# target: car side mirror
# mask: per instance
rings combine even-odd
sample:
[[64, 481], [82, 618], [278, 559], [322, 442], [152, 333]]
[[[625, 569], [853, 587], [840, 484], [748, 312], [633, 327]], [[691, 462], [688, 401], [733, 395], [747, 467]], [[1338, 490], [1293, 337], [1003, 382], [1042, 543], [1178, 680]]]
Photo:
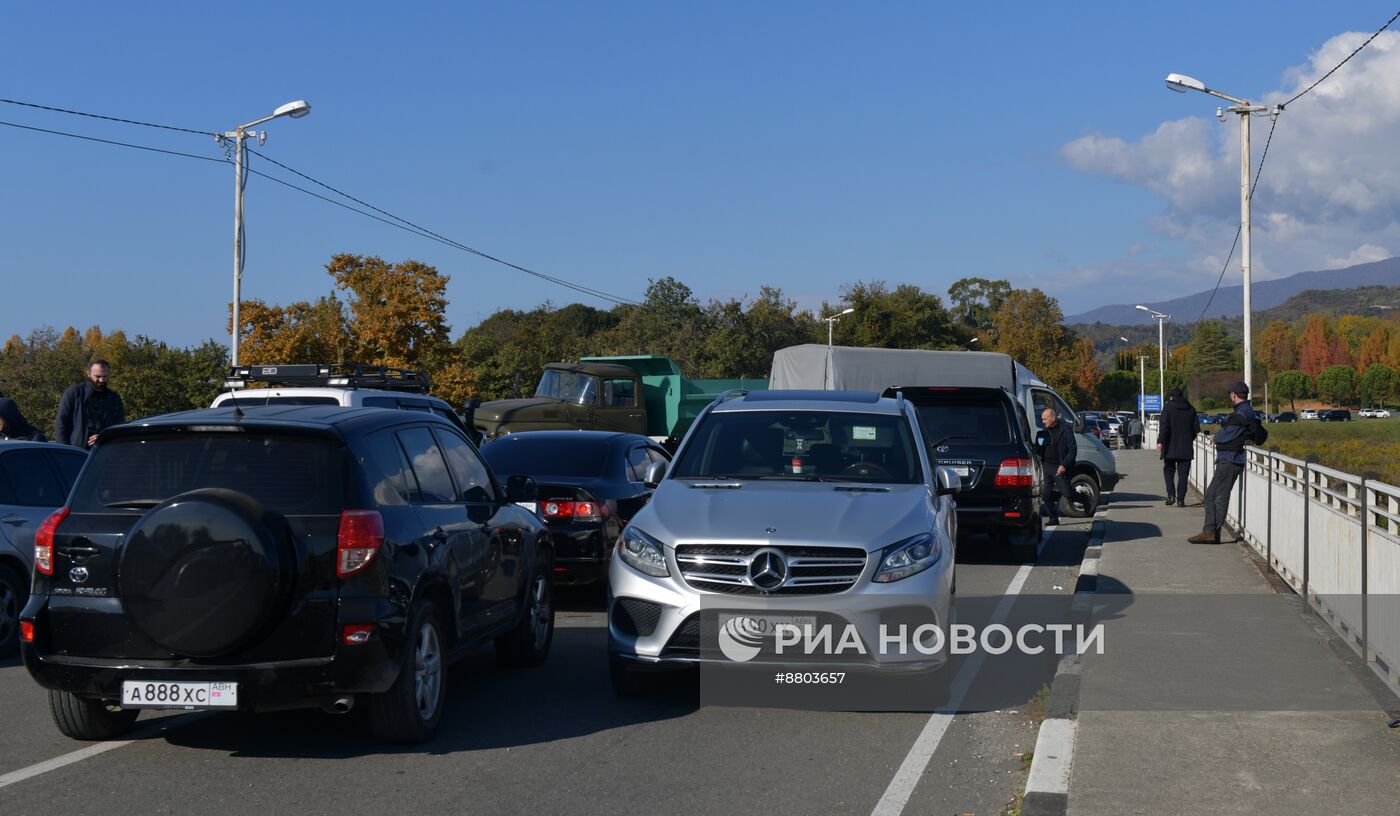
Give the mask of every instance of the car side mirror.
[[538, 501], [538, 486], [534, 479], [527, 475], [513, 475], [507, 479], [505, 491], [507, 501], [514, 503]]
[[667, 463], [663, 461], [652, 462], [645, 468], [643, 481], [646, 487], [651, 488], [657, 487], [664, 478], [667, 470]]
[[961, 489], [961, 478], [956, 470], [948, 466], [938, 466], [936, 470], [938, 484], [937, 495], [949, 495], [958, 493]]
[[1081, 416], [1076, 416], [1073, 423], [1073, 431], [1077, 434], [1081, 434], [1086, 432], [1086, 424], [1085, 419]]

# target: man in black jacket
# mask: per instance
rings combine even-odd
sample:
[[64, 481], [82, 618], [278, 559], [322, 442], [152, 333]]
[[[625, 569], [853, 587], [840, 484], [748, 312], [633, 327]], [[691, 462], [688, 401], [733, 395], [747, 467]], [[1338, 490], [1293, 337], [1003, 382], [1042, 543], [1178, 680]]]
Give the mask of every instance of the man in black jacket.
[[1215, 470], [1205, 493], [1205, 516], [1202, 532], [1189, 538], [1187, 542], [1201, 544], [1220, 544], [1221, 530], [1225, 523], [1232, 490], [1244, 470], [1246, 458], [1244, 447], [1252, 443], [1253, 426], [1257, 422], [1249, 398], [1249, 388], [1241, 381], [1231, 386], [1229, 395], [1234, 405], [1234, 410], [1214, 437], [1216, 456]]
[[69, 387], [62, 396], [55, 424], [55, 441], [86, 449], [94, 446], [98, 434], [104, 429], [124, 422], [124, 406], [119, 395], [109, 388], [110, 363], [100, 359], [92, 362], [88, 368], [86, 381]]
[[1059, 523], [1057, 494], [1073, 500], [1074, 496], [1066, 478], [1077, 458], [1077, 445], [1074, 432], [1061, 423], [1053, 408], [1046, 408], [1042, 413], [1042, 421], [1047, 435], [1046, 442], [1040, 452], [1043, 472], [1042, 487], [1043, 514], [1045, 523], [1054, 524]]
[[1164, 464], [1164, 474], [1166, 486], [1166, 505], [1185, 506], [1188, 479], [1191, 462], [1194, 457], [1194, 441], [1200, 432], [1199, 420], [1196, 410], [1187, 400], [1181, 389], [1173, 389], [1169, 395], [1169, 400], [1159, 419], [1160, 431], [1156, 448]]

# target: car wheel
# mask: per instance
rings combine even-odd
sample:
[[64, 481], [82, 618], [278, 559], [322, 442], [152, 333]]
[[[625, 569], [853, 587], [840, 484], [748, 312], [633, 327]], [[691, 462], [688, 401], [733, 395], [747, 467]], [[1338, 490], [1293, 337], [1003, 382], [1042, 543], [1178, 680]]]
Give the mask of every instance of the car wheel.
[[652, 673], [632, 668], [626, 661], [614, 656], [609, 656], [609, 674], [611, 683], [614, 690], [619, 696], [634, 697], [649, 696], [657, 690], [657, 678]]
[[553, 587], [548, 562], [541, 560], [536, 566], [531, 577], [525, 609], [520, 621], [512, 630], [494, 641], [498, 659], [509, 665], [522, 668], [536, 667], [547, 659], [551, 647], [554, 628], [554, 610], [552, 600]]
[[109, 739], [123, 735], [130, 730], [139, 714], [138, 709], [126, 709], [98, 700], [87, 699], [66, 691], [48, 690], [51, 713], [56, 726], [66, 736], [76, 740], [92, 741]]
[[19, 616], [28, 598], [28, 584], [20, 578], [16, 572], [7, 566], [0, 565], [0, 658], [7, 657], [17, 652], [19, 641]]
[[420, 599], [414, 606], [407, 630], [399, 675], [388, 691], [370, 697], [368, 707], [370, 728], [375, 737], [383, 741], [400, 744], [421, 744], [433, 738], [441, 721], [445, 709], [447, 686], [447, 663], [442, 647], [443, 640], [436, 610], [429, 602]]
[[1095, 514], [1100, 498], [1100, 492], [1097, 483], [1091, 475], [1082, 473], [1073, 477], [1070, 481], [1071, 495], [1060, 497], [1060, 507], [1062, 515], [1077, 517], [1091, 517]]

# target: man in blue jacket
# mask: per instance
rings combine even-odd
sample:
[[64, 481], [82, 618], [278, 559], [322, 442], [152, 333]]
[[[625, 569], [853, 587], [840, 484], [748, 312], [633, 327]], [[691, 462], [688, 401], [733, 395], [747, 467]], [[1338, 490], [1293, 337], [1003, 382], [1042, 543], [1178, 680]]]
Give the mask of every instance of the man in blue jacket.
[[1247, 385], [1241, 381], [1231, 385], [1229, 397], [1234, 404], [1234, 410], [1213, 439], [1217, 453], [1215, 470], [1205, 493], [1205, 513], [1203, 531], [1187, 539], [1191, 544], [1220, 544], [1221, 530], [1225, 521], [1232, 491], [1245, 466], [1245, 447], [1253, 442], [1253, 429], [1257, 421], [1251, 404]]

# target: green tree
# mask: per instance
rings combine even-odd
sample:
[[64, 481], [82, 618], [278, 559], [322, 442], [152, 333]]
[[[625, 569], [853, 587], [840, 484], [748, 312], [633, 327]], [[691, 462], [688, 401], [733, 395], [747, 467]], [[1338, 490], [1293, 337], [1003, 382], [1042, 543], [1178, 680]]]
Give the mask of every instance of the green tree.
[[701, 376], [711, 378], [766, 378], [771, 368], [773, 353], [784, 347], [823, 340], [824, 329], [811, 313], [798, 308], [796, 302], [785, 297], [780, 289], [763, 287], [758, 297], [747, 303], [743, 300], [713, 301], [705, 308], [705, 318], [709, 329], [704, 340]]
[[[850, 284], [842, 288], [841, 304], [855, 309], [854, 313], [844, 316], [835, 326], [835, 340], [836, 344], [881, 348], [934, 349], [958, 349], [969, 336], [957, 326], [938, 296], [913, 285], [903, 284], [891, 290], [883, 280]], [[820, 312], [824, 315], [840, 311], [842, 306], [824, 303]]]
[[1127, 371], [1113, 371], [1105, 375], [1099, 382], [1096, 388], [1096, 394], [1100, 403], [1109, 406], [1114, 410], [1124, 410], [1136, 407], [1136, 397], [1139, 392], [1140, 381], [1138, 376], [1135, 372]]
[[1197, 324], [1195, 336], [1185, 356], [1186, 370], [1194, 377], [1221, 371], [1235, 370], [1234, 349], [1218, 320], [1204, 320]]
[[1013, 289], [1007, 280], [992, 280], [975, 277], [967, 277], [954, 282], [948, 289], [950, 310], [955, 319], [975, 331], [984, 332], [993, 328], [996, 313]]
[[1361, 377], [1360, 385], [1363, 407], [1378, 405], [1382, 406], [1393, 401], [1400, 386], [1400, 378], [1395, 369], [1380, 363], [1374, 363], [1368, 367]]
[[1355, 400], [1358, 387], [1358, 378], [1354, 369], [1349, 365], [1339, 365], [1328, 366], [1316, 379], [1316, 389], [1319, 397], [1334, 405], [1344, 405], [1349, 404]]
[[1305, 372], [1297, 370], [1280, 371], [1271, 381], [1271, 397], [1276, 400], [1287, 400], [1290, 405], [1290, 410], [1296, 411], [1296, 400], [1311, 398], [1315, 392], [1315, 385], [1312, 379]]

